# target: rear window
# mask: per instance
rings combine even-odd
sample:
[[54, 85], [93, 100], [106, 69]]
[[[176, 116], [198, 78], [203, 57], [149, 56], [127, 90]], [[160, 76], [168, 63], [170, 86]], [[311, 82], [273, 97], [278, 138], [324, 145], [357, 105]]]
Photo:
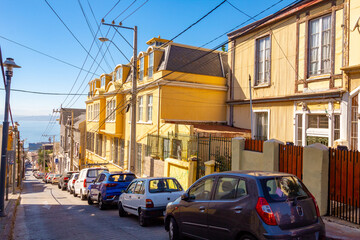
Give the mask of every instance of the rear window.
[[155, 179], [154, 180], [150, 180], [149, 185], [149, 191], [150, 193], [169, 192], [181, 191], [183, 190], [181, 186], [176, 179]]
[[101, 173], [107, 170], [103, 169], [89, 169], [87, 173], [87, 177], [94, 178], [95, 178]]
[[309, 198], [308, 192], [304, 185], [295, 177], [288, 176], [284, 177], [277, 177], [269, 179], [262, 179], [261, 182], [265, 197], [269, 201], [285, 201], [296, 198], [298, 199]]
[[137, 177], [134, 176], [136, 175], [130, 174], [113, 174], [115, 175], [110, 175], [108, 181], [121, 182], [130, 182]]

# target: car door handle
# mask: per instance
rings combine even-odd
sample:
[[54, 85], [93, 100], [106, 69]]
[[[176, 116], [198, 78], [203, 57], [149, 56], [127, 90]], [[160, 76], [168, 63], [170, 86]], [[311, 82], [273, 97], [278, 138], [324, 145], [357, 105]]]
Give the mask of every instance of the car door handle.
[[205, 211], [205, 207], [204, 206], [200, 206], [199, 209], [200, 212], [204, 212]]
[[131, 198], [131, 196], [128, 197]]
[[234, 208], [235, 212], [236, 213], [240, 213], [243, 208], [240, 206], [238, 206]]

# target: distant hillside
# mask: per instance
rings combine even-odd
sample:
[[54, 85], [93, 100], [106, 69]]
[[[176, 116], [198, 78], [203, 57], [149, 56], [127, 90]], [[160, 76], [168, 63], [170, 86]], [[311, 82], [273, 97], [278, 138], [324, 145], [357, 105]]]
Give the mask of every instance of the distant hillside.
[[[14, 115], [13, 118], [14, 121], [20, 121], [18, 122], [23, 121], [49, 121], [51, 116], [42, 115], [34, 116], [26, 116], [18, 115]], [[0, 115], [0, 119], [3, 120], [3, 115]], [[56, 119], [60, 118], [57, 115]], [[9, 120], [10, 122], [10, 117]]]

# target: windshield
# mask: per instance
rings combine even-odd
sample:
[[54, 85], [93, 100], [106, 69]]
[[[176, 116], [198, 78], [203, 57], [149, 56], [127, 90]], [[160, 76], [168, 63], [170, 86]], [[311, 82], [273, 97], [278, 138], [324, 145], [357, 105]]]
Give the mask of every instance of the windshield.
[[291, 199], [298, 198], [296, 199], [303, 198], [309, 198], [308, 192], [304, 185], [295, 177], [290, 176], [288, 177], [277, 177], [269, 179], [265, 179], [261, 180], [263, 190], [265, 196], [268, 201], [285, 201]]
[[155, 179], [154, 180], [150, 180], [149, 185], [149, 191], [150, 193], [169, 192], [181, 191], [183, 190], [181, 186], [176, 179]]
[[136, 175], [130, 174], [113, 174], [115, 175], [110, 175], [108, 181], [119, 182], [130, 182], [137, 177], [134, 176]]

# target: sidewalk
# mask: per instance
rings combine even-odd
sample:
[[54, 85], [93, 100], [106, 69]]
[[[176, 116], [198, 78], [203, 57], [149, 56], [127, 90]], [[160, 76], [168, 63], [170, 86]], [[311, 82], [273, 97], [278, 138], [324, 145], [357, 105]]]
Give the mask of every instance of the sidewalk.
[[353, 224], [334, 217], [324, 216], [322, 218], [325, 224], [326, 230], [326, 235], [327, 239], [331, 240], [335, 240], [342, 239], [340, 240], [355, 239], [360, 239], [360, 225]]
[[6, 200], [5, 203], [5, 212], [6, 216], [4, 217], [0, 217], [0, 239], [8, 239], [11, 235], [12, 226], [15, 219], [16, 209], [18, 203], [19, 205], [21, 191], [18, 188], [15, 194], [9, 193], [7, 202]]

